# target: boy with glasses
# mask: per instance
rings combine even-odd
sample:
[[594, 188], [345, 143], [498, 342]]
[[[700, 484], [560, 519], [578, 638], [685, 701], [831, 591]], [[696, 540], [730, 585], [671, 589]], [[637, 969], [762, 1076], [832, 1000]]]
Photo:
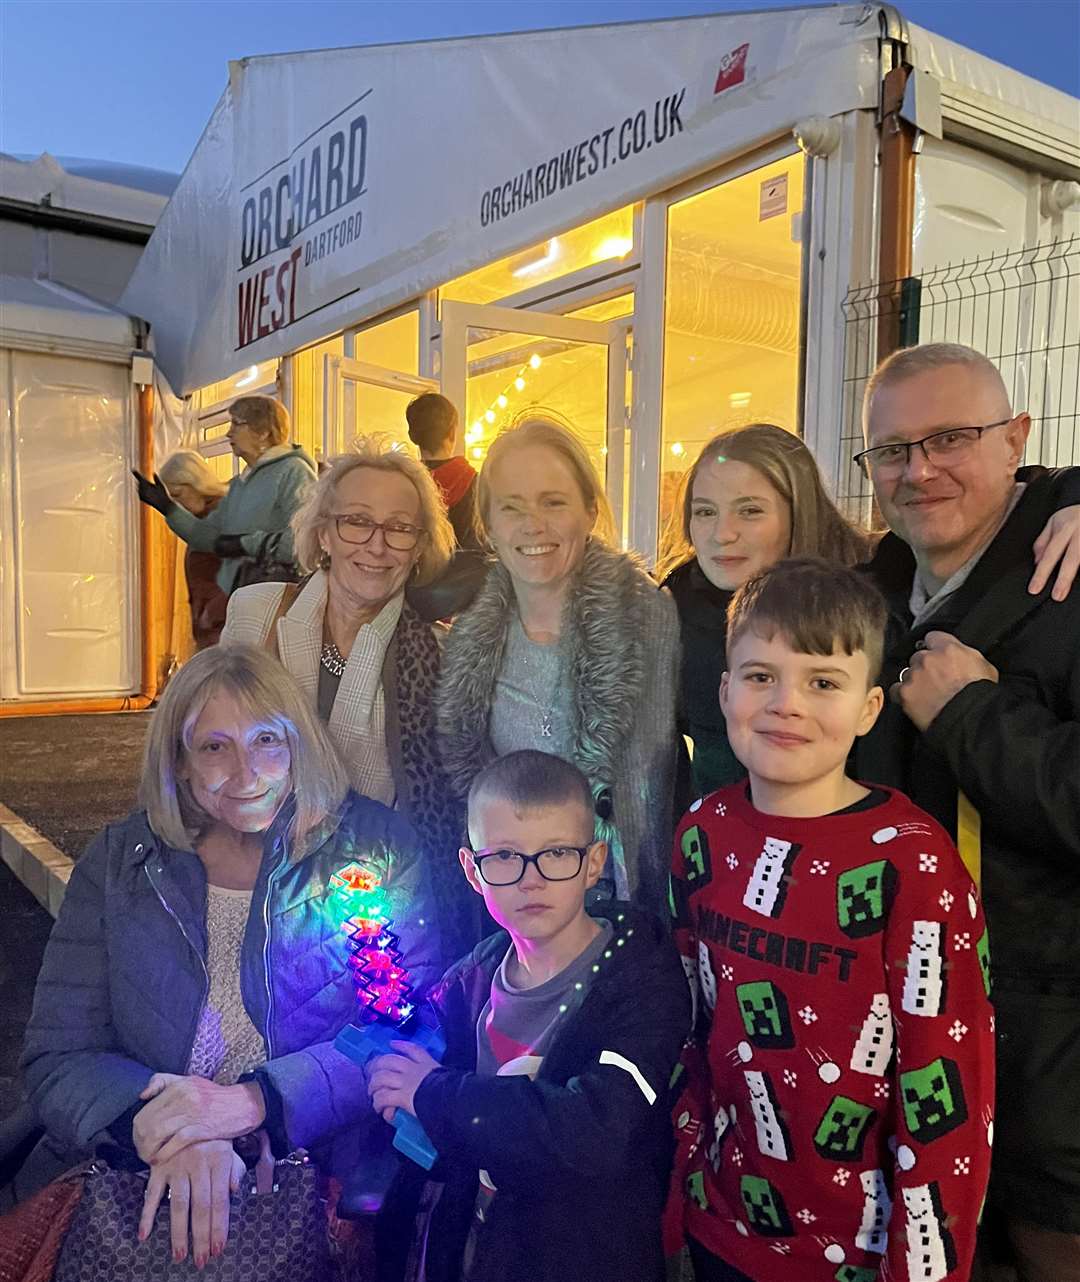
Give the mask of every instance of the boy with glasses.
[[497, 760], [476, 777], [467, 800], [470, 847], [459, 851], [464, 874], [504, 932], [490, 937], [447, 974], [432, 998], [448, 1044], [443, 1066], [407, 1044], [373, 1063], [370, 1086], [374, 1107], [388, 1116], [399, 1107], [418, 1117], [441, 1155], [431, 1178], [444, 1184], [427, 1226], [422, 1258], [424, 1282], [563, 1282], [574, 1277], [596, 1282], [652, 1282], [665, 1276], [659, 1225], [673, 1151], [667, 1098], [669, 1081], [689, 1026], [689, 992], [676, 950], [658, 922], [614, 902], [587, 913], [585, 894], [601, 878], [607, 851], [593, 836], [593, 805], [588, 782], [574, 765], [539, 751], [519, 751]]

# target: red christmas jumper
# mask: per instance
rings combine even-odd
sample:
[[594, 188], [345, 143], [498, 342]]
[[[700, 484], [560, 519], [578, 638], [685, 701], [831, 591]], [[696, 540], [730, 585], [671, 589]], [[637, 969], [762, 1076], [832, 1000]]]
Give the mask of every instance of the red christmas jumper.
[[986, 929], [977, 891], [944, 829], [901, 794], [882, 789], [888, 799], [870, 808], [803, 820], [770, 816], [753, 809], [742, 782], [695, 803], [676, 835], [672, 888], [677, 940], [690, 979], [697, 978], [697, 1028], [707, 1047], [703, 1083], [684, 1100], [680, 1131], [698, 1137], [687, 1167], [685, 1228], [702, 1246], [759, 1282], [957, 1282], [968, 1277], [991, 1158], [994, 1046]]

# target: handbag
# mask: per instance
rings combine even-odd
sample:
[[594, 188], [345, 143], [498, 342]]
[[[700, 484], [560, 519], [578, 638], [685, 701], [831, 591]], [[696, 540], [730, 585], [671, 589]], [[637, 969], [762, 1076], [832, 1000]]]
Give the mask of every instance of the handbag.
[[84, 1164], [62, 1175], [0, 1217], [0, 1282], [50, 1282], [66, 1234], [82, 1195], [88, 1167]]
[[335, 1275], [327, 1232], [327, 1217], [316, 1168], [302, 1155], [294, 1155], [274, 1165], [273, 1192], [259, 1195], [251, 1173], [231, 1200], [229, 1231], [224, 1251], [198, 1271], [190, 1254], [182, 1263], [173, 1263], [169, 1215], [160, 1207], [150, 1234], [142, 1243], [136, 1235], [146, 1190], [146, 1174], [112, 1169], [100, 1161], [93, 1163], [56, 1266], [53, 1282], [187, 1282], [329, 1282]]

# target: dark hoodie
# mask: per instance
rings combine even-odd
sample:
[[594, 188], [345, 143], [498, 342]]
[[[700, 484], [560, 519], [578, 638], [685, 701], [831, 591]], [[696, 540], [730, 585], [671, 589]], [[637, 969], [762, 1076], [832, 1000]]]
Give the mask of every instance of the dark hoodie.
[[716, 587], [708, 580], [695, 559], [679, 567], [668, 576], [663, 585], [670, 590], [677, 606], [681, 627], [682, 657], [680, 684], [679, 727], [694, 743], [692, 773], [695, 797], [701, 797], [745, 777], [745, 769], [732, 752], [719, 702], [720, 677], [726, 666], [726, 613], [733, 593]]
[[424, 1282], [461, 1282], [463, 1253], [473, 1219], [480, 1169], [485, 1169], [498, 1189], [478, 1236], [469, 1282], [568, 1282], [653, 1282], [665, 1276], [659, 1223], [667, 1191], [673, 1148], [670, 1124], [669, 1081], [690, 1025], [690, 992], [676, 951], [661, 923], [622, 904], [607, 903], [594, 912], [611, 920], [615, 933], [577, 1007], [566, 1014], [534, 1081], [522, 1076], [492, 1077], [477, 1074], [477, 1020], [490, 995], [492, 978], [511, 943], [506, 932], [490, 937], [448, 973], [431, 997], [448, 1042], [444, 1065], [427, 1076], [415, 1096], [416, 1113], [441, 1154], [431, 1179], [444, 1184], [426, 1230]]

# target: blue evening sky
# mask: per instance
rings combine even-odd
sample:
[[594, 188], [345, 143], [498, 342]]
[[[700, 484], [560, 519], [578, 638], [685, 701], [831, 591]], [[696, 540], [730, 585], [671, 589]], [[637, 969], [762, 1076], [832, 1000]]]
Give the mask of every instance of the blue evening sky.
[[[179, 171], [183, 168], [226, 81], [228, 60], [244, 56], [309, 49], [780, 7], [765, 0], [345, 0], [0, 0], [0, 151], [99, 158]], [[1080, 95], [1080, 2], [1066, 0], [901, 0], [900, 10], [909, 19], [1071, 93]]]

